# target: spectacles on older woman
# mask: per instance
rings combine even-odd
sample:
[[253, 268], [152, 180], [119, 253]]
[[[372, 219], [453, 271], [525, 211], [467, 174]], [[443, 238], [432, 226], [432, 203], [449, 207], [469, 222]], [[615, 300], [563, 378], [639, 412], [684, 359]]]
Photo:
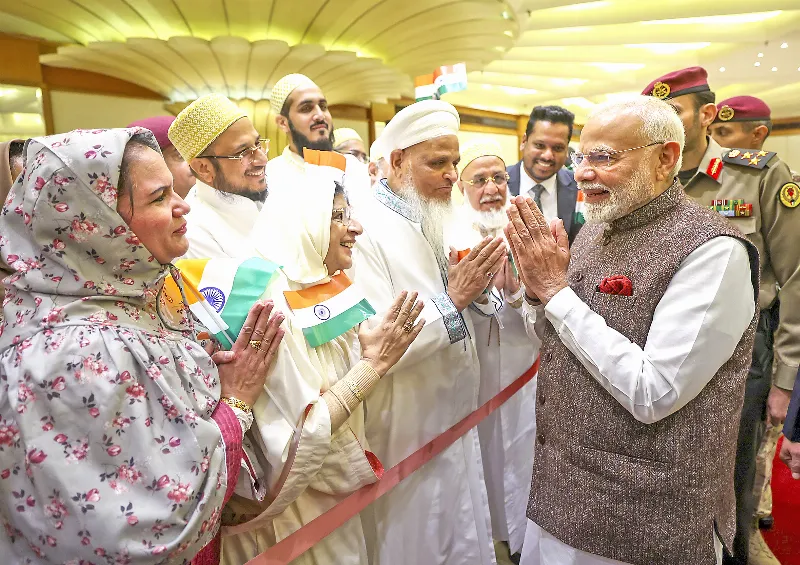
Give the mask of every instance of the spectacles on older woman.
[[349, 206], [345, 208], [334, 208], [332, 211], [331, 221], [339, 223], [345, 226], [349, 226], [351, 224], [352, 216], [351, 208]]
[[666, 143], [665, 141], [660, 141], [627, 149], [619, 150], [603, 150], [593, 151], [586, 154], [578, 152], [573, 153], [571, 156], [572, 163], [576, 168], [586, 159], [588, 163], [591, 167], [607, 168], [618, 155], [636, 150]]

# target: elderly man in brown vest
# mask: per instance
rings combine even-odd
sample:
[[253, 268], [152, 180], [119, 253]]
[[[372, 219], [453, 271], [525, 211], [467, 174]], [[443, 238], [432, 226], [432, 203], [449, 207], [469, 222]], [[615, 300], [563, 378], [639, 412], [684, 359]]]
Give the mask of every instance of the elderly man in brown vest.
[[685, 134], [677, 114], [664, 102], [649, 96], [598, 106], [581, 133], [580, 151], [574, 155], [575, 177], [585, 197], [587, 223], [569, 250], [567, 234], [559, 220], [549, 226], [530, 198], [515, 197], [506, 231], [526, 292], [525, 315], [529, 333], [542, 333], [542, 358], [536, 404], [537, 440], [522, 565], [604, 565], [622, 563], [640, 565], [691, 565], [721, 563], [723, 551], [730, 550], [735, 528], [733, 473], [739, 417], [757, 318], [758, 256], [754, 246], [718, 214], [689, 200], [677, 180]]

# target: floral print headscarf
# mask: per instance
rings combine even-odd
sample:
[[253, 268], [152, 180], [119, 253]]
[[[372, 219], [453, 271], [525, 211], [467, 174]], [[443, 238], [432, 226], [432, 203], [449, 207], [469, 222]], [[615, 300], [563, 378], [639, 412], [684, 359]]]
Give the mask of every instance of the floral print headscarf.
[[209, 419], [219, 397], [218, 371], [200, 346], [163, 326], [155, 305], [167, 268], [157, 262], [116, 211], [118, 178], [125, 146], [133, 135], [151, 132], [135, 129], [80, 131], [29, 140], [25, 148], [25, 170], [15, 184], [0, 218], [0, 258], [13, 273], [5, 278], [4, 321], [0, 327], [0, 539], [4, 563], [184, 563], [191, 559], [216, 533], [227, 478], [225, 451], [218, 426]]

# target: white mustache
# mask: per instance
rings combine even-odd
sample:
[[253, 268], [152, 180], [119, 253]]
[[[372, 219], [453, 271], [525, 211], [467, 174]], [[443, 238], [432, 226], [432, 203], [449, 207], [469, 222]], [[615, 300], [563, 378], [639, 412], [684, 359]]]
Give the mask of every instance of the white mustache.
[[610, 192], [609, 188], [601, 183], [595, 183], [583, 181], [579, 181], [577, 184], [579, 189], [583, 191], [590, 190], [601, 190]]
[[484, 196], [479, 201], [481, 204], [494, 202], [503, 200], [505, 199], [498, 194], [494, 195], [490, 195]]

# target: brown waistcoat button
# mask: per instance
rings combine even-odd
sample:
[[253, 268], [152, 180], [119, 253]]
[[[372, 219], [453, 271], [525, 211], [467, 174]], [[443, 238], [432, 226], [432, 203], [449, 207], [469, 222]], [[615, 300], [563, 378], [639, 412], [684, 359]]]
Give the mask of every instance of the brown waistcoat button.
[[544, 394], [540, 392], [539, 397], [539, 404], [544, 406], [546, 398]]
[[544, 434], [541, 433], [537, 435], [537, 440], [539, 444], [543, 445], [545, 442], [545, 438]]
[[552, 360], [552, 353], [549, 351], [544, 354], [543, 358], [545, 362], [548, 362]]

